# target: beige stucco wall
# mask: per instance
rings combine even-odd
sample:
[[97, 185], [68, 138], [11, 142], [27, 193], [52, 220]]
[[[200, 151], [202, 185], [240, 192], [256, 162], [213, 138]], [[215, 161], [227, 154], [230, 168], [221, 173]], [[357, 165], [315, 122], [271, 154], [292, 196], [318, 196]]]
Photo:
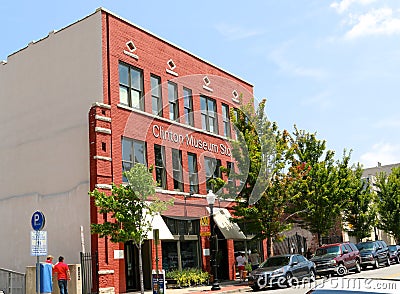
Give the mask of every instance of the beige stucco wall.
[[[67, 282], [68, 292], [70, 294], [82, 294], [82, 283], [81, 264], [67, 264], [70, 270], [71, 280]], [[26, 268], [26, 294], [33, 294], [37, 293], [36, 282], [36, 266], [30, 266]], [[58, 294], [60, 293], [57, 280], [57, 276], [55, 274], [52, 279], [53, 283], [53, 294]]]
[[63, 255], [67, 263], [79, 263], [79, 253], [81, 249], [80, 225], [84, 227], [86, 251], [90, 250], [89, 191], [89, 163], [88, 112], [93, 102], [103, 102], [101, 44], [101, 14], [98, 12], [78, 22], [48, 36], [9, 56], [6, 64], [0, 64], [0, 196], [0, 214], [2, 221], [0, 228], [1, 241], [0, 246], [0, 261], [1, 267], [23, 272], [27, 266], [36, 264], [36, 257], [30, 256], [30, 245], [31, 217], [34, 211], [39, 210], [43, 212], [46, 218], [45, 229], [48, 235], [48, 252], [56, 257]]

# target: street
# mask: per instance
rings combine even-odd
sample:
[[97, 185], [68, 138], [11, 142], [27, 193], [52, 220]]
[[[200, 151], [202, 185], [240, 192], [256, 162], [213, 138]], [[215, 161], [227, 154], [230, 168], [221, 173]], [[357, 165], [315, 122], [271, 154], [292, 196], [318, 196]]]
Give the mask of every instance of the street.
[[[345, 276], [347, 278], [369, 278], [392, 279], [400, 279], [400, 264], [393, 264], [389, 267], [380, 267], [379, 269], [375, 269], [369, 268], [362, 272], [357, 274], [352, 272]], [[299, 285], [296, 285], [291, 288], [285, 288], [281, 289], [273, 288], [257, 291], [249, 291], [246, 293], [264, 293], [283, 294], [287, 293], [294, 294], [303, 294], [314, 287], [315, 284], [328, 283], [335, 283], [337, 277], [333, 277], [329, 279], [317, 277], [316, 283], [307, 283]]]

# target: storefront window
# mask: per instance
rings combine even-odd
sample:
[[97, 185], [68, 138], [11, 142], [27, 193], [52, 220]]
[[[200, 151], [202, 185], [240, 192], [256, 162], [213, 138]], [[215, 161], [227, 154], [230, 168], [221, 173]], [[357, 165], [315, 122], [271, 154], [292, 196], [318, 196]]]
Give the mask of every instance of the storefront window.
[[170, 242], [162, 241], [162, 260], [163, 268], [167, 271], [175, 270], [176, 269], [180, 270], [190, 268], [197, 268], [200, 266], [199, 247], [197, 239], [196, 241], [182, 241]]
[[162, 244], [162, 263], [163, 269], [171, 271], [171, 270], [178, 269], [178, 257], [177, 246], [177, 242], [169, 242], [163, 241]]
[[181, 242], [180, 247], [181, 245], [181, 251], [182, 267], [183, 269], [188, 268], [195, 268], [199, 267], [198, 245], [198, 241], [188, 241], [184, 242]]
[[201, 267], [200, 258], [199, 240], [200, 220], [190, 220], [175, 219], [168, 217], [163, 217], [169, 229], [174, 236], [176, 241], [162, 241], [162, 265], [165, 270], [172, 270], [176, 269], [181, 270], [187, 268], [197, 268]]

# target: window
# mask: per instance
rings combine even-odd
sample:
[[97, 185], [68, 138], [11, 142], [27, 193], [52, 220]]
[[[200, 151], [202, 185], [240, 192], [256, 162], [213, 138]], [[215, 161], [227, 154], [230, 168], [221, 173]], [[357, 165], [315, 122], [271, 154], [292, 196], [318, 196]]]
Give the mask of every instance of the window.
[[229, 115], [229, 106], [225, 104], [222, 104], [222, 111], [223, 129], [223, 135], [226, 137], [230, 138], [231, 136], [230, 118]]
[[190, 189], [189, 191], [191, 194], [198, 193], [198, 181], [197, 158], [196, 154], [190, 153], [188, 153], [188, 167], [189, 181]]
[[182, 170], [182, 153], [181, 151], [176, 149], [172, 149], [173, 172], [174, 190], [181, 191], [183, 191]]
[[119, 63], [119, 79], [120, 87], [119, 85], [120, 99], [120, 103], [137, 109], [144, 110], [143, 87], [143, 74], [142, 70], [136, 68], [122, 63]]
[[201, 257], [199, 253], [199, 241], [178, 241], [177, 242], [165, 241], [162, 242], [162, 268], [168, 271], [177, 270], [187, 269], [192, 268], [200, 268], [200, 259]]
[[[228, 187], [231, 188], [236, 188], [236, 181], [234, 179], [233, 175], [235, 172], [235, 167], [233, 162], [227, 162], [227, 169], [228, 183]], [[232, 171], [232, 175], [231, 173]]]
[[156, 181], [158, 186], [162, 188], [162, 189], [166, 189], [167, 185], [166, 184], [166, 178], [165, 157], [165, 147], [156, 144], [154, 145], [155, 163]]
[[152, 106], [152, 113], [155, 115], [162, 116], [162, 99], [161, 82], [161, 78], [157, 76], [153, 75], [151, 75], [151, 86]]
[[178, 235], [182, 236], [189, 235], [193, 238], [184, 241], [184, 238], [180, 238], [176, 241], [172, 241], [166, 240], [162, 242], [162, 263], [163, 269], [168, 270], [176, 269], [181, 270], [187, 268], [197, 268], [201, 267], [201, 257], [198, 236], [200, 232], [200, 220], [180, 220], [167, 217], [163, 217], [166, 224], [173, 235]]
[[204, 157], [205, 162], [206, 180], [206, 185], [207, 191], [212, 190], [213, 186], [212, 181], [209, 181], [215, 178], [221, 178], [221, 173], [220, 169], [221, 165], [221, 160], [219, 159], [214, 158]]
[[184, 102], [184, 111], [185, 123], [188, 125], [192, 126], [194, 125], [193, 110], [193, 105], [192, 90], [191, 90], [187, 88], [183, 88]]
[[[233, 111], [233, 115], [235, 119], [236, 123], [237, 123], [239, 117], [238, 110], [239, 109], [234, 108]], [[238, 129], [234, 124], [234, 129], [235, 139], [238, 140]]]
[[297, 255], [297, 258], [299, 262], [307, 262], [306, 258], [305, 257], [301, 255]]
[[200, 97], [201, 111], [202, 129], [208, 131], [212, 133], [218, 134], [217, 118], [216, 111], [216, 101], [210, 98], [203, 96]]
[[[129, 138], [122, 137], [122, 170], [123, 172], [128, 171], [133, 167], [135, 163], [141, 163], [145, 165], [146, 165], [146, 149], [145, 142], [140, 141], [131, 139]], [[127, 180], [123, 175], [123, 182], [127, 182]]]
[[350, 245], [348, 244], [344, 244], [345, 248], [348, 252], [352, 252], [353, 251]]
[[179, 117], [179, 113], [178, 96], [177, 86], [175, 83], [169, 82], [168, 83], [168, 91], [169, 109], [170, 119], [173, 120], [177, 121]]

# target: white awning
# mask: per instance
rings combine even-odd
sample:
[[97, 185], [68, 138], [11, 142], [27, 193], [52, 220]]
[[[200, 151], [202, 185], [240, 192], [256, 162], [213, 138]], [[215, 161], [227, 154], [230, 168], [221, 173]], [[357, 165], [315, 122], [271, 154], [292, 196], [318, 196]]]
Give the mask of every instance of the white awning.
[[[214, 214], [213, 218], [216, 224], [225, 238], [226, 239], [240, 240], [244, 240], [248, 239], [244, 233], [241, 230], [237, 223], [235, 223], [230, 220], [231, 216], [230, 212], [225, 208], [215, 208], [214, 206], [213, 210], [213, 214]], [[210, 211], [208, 207], [208, 211]]]
[[[151, 221], [152, 225], [152, 230], [149, 231], [147, 235], [146, 239], [152, 240], [153, 238], [153, 230], [158, 228], [159, 232], [159, 239], [162, 240], [173, 240], [174, 238], [168, 227], [161, 216], [159, 214], [155, 214], [157, 215], [154, 215], [152, 221]], [[147, 220], [152, 220], [150, 215], [146, 215]]]

